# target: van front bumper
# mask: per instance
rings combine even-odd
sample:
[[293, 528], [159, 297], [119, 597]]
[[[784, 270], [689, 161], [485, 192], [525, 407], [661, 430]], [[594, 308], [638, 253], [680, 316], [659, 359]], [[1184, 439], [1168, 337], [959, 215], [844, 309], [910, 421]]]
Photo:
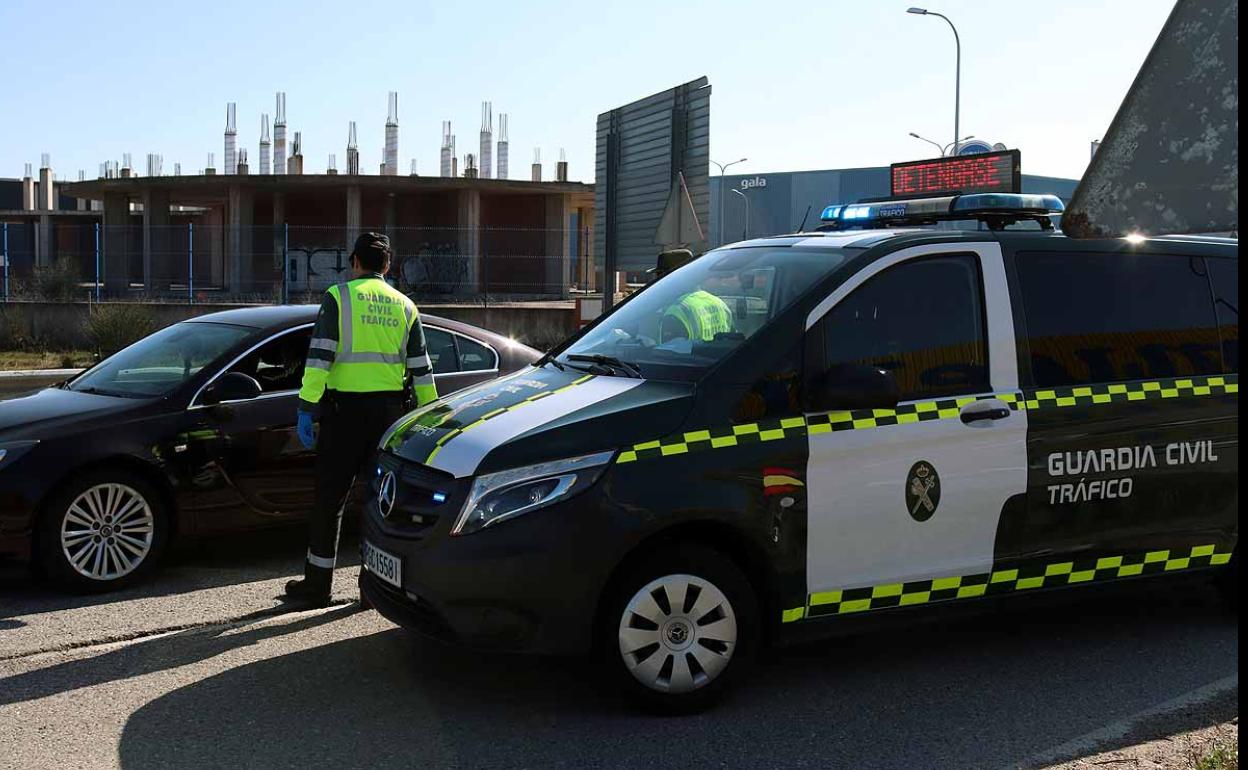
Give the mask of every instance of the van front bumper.
[[421, 538], [399, 536], [382, 521], [374, 504], [366, 505], [361, 545], [366, 541], [401, 560], [401, 588], [390, 585], [362, 567], [359, 582], [362, 598], [390, 621], [426, 636], [479, 649], [546, 654], [575, 654], [589, 651], [600, 593], [618, 557], [615, 544], [624, 538], [610, 538], [598, 510], [599, 491], [590, 490], [574, 498], [470, 535], [449, 536], [449, 521]]

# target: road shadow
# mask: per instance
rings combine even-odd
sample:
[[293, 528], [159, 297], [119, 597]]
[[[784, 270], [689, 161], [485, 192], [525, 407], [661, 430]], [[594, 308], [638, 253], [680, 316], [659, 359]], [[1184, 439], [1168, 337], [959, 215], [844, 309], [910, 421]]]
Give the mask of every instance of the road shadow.
[[[171, 550], [158, 570], [143, 582], [123, 589], [102, 594], [76, 594], [36, 576], [23, 566], [10, 565], [0, 572], [0, 631], [9, 623], [22, 623], [12, 618], [105, 605], [139, 599], [155, 598], [297, 575], [301, 572], [306, 551], [306, 525], [299, 524], [271, 529], [189, 541]], [[357, 534], [344, 533], [340, 543], [338, 567], [359, 566]]]
[[[1238, 622], [1223, 611], [1211, 591], [1164, 591], [1053, 607], [1034, 607], [803, 646], [768, 658], [733, 699], [707, 714], [665, 719], [638, 713], [599, 685], [586, 662], [480, 655], [415, 639], [400, 630], [382, 631], [246, 665], [167, 693], [129, 717], [119, 745], [120, 764], [129, 770], [183, 766], [625, 767], [629, 768], [770, 767], [869, 768], [1000, 768], [1234, 673], [1238, 667]], [[1214, 710], [1195, 720], [1210, 725], [1228, 716]]]
[[211, 628], [186, 629], [117, 648], [111, 651], [25, 672], [0, 679], [0, 706], [24, 702], [192, 664], [238, 648], [252, 645], [265, 639], [296, 633], [338, 620], [362, 610], [357, 602], [332, 608], [324, 612], [295, 618], [285, 623], [262, 623], [248, 629], [248, 623], [271, 620], [282, 612], [269, 610], [254, 613], [228, 625]]

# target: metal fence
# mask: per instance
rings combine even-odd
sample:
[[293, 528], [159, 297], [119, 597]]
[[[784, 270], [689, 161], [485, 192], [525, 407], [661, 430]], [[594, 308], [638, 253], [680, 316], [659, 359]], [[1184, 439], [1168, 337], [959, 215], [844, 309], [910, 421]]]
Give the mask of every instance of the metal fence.
[[327, 287], [350, 277], [350, 246], [360, 231], [380, 231], [390, 236], [393, 252], [390, 276], [396, 287], [418, 299], [465, 301], [557, 299], [593, 289], [594, 281], [590, 230], [517, 227], [358, 227], [285, 224], [236, 227], [211, 222], [194, 221], [166, 226], [125, 225], [113, 227], [91, 222], [77, 222], [42, 228], [36, 223], [0, 223], [0, 301], [136, 301], [187, 303], [255, 302], [298, 302], [320, 295]]

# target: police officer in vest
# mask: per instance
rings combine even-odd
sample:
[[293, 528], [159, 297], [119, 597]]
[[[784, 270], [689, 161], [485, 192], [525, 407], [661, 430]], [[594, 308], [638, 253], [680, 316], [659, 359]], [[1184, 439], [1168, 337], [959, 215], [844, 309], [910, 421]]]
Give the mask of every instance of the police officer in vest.
[[[699, 289], [681, 296], [665, 310], [659, 325], [658, 342], [662, 344], [683, 338], [695, 342], [709, 342], [714, 340], [716, 334], [730, 332], [734, 329], [733, 318], [730, 308], [717, 296], [704, 290]], [[656, 267], [651, 271], [657, 280], [692, 261], [694, 257], [690, 249], [681, 248], [666, 250], [660, 253]]]
[[418, 407], [438, 398], [416, 304], [384, 280], [392, 256], [389, 238], [377, 233], [364, 233], [356, 241], [350, 258], [354, 279], [331, 287], [324, 296], [309, 345], [299, 402], [297, 434], [305, 448], [318, 448], [315, 464], [316, 484], [304, 578], [287, 583], [286, 596], [321, 607], [329, 602], [343, 507], [357, 472], [370, 461], [384, 431], [403, 414], [408, 403], [405, 383], [410, 379], [411, 393]]

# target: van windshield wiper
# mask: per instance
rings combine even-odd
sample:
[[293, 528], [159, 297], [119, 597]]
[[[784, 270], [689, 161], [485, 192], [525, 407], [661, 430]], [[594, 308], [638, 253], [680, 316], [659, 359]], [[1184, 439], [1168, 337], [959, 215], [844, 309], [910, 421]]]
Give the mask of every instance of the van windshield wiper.
[[586, 355], [582, 354], [569, 354], [565, 357], [570, 361], [577, 361], [593, 363], [601, 366], [620, 370], [633, 377], [641, 379], [642, 375], [640, 368], [635, 363], [624, 361], [616, 357], [599, 354]]
[[557, 369], [561, 371], [565, 371], [565, 366], [557, 361], [556, 357], [551, 352], [547, 352], [532, 365], [538, 368], [544, 367], [548, 363], [553, 365]]

